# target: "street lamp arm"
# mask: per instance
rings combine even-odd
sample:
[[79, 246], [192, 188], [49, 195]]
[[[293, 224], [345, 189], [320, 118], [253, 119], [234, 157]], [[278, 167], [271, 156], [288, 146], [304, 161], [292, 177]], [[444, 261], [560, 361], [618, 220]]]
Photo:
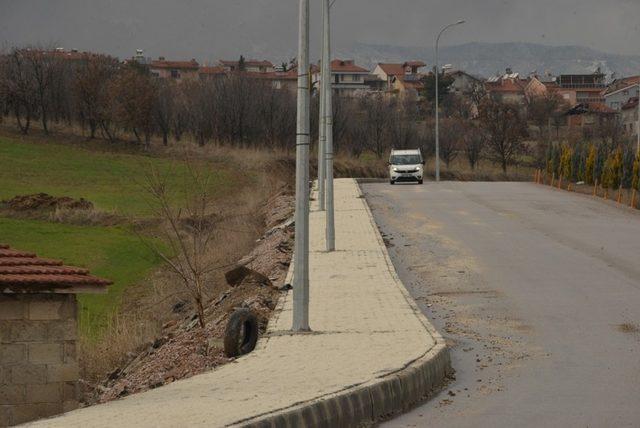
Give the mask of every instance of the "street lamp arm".
[[459, 25], [463, 24], [467, 21], [463, 20], [460, 20], [460, 21], [450, 24], [444, 27], [439, 33], [436, 40], [436, 46], [438, 46], [440, 39], [444, 32], [450, 28]]

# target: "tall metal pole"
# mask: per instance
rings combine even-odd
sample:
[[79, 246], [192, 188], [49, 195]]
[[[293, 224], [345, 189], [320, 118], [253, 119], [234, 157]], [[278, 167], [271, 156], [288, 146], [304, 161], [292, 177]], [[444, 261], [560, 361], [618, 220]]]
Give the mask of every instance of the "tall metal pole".
[[438, 57], [439, 49], [439, 42], [442, 35], [446, 30], [454, 26], [463, 24], [466, 20], [461, 20], [443, 28], [438, 35], [436, 40], [435, 49], [435, 119], [435, 156], [436, 182], [440, 182], [440, 160], [439, 127], [439, 72], [440, 74]]
[[296, 201], [295, 224], [294, 262], [293, 291], [293, 321], [292, 330], [297, 331], [309, 331], [309, 190], [309, 144], [310, 140], [309, 105], [309, 87], [310, 83], [309, 72], [309, 0], [299, 0], [299, 34], [298, 57], [297, 126], [296, 149]]
[[324, 89], [325, 83], [330, 77], [326, 76], [324, 72], [325, 52], [324, 36], [326, 16], [323, 6], [323, 28], [321, 66], [321, 76], [318, 95], [319, 95], [319, 129], [318, 152], [317, 158], [318, 164], [318, 193], [319, 211], [325, 211], [325, 196], [326, 166], [325, 159], [326, 141], [325, 110], [326, 96]]
[[636, 156], [640, 158], [640, 84], [638, 84], [638, 105], [637, 132], [637, 145]]
[[333, 121], [332, 94], [331, 55], [331, 46], [330, 42], [331, 34], [330, 16], [331, 0], [323, 0], [324, 29], [323, 34], [324, 43], [323, 56], [323, 74], [326, 78], [323, 77], [323, 92], [325, 92], [325, 135], [326, 139], [325, 156], [326, 178], [326, 249], [329, 253], [335, 250], [335, 233], [334, 210], [333, 157]]
[[440, 182], [440, 166], [439, 133], [439, 65], [438, 56], [439, 42], [442, 31], [441, 31], [436, 41], [435, 56], [435, 168], [436, 182]]

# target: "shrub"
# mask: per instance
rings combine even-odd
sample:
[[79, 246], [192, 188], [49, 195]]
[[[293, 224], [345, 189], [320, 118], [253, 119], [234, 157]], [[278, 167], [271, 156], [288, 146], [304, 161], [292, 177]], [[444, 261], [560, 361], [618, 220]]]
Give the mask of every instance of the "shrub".
[[591, 144], [589, 148], [588, 155], [586, 159], [585, 170], [584, 174], [585, 181], [589, 184], [594, 184], [596, 175], [595, 174], [595, 169], [597, 153], [595, 145]]

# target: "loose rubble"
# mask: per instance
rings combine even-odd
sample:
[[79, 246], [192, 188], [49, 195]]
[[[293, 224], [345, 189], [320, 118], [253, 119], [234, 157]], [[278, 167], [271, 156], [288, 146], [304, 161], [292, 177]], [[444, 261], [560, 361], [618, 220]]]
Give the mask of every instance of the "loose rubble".
[[270, 316], [276, 307], [291, 260], [294, 229], [291, 219], [293, 212], [293, 198], [289, 190], [285, 189], [268, 200], [264, 208], [265, 223], [268, 230], [257, 243], [253, 251], [237, 263], [237, 266], [226, 273], [228, 288], [210, 301], [205, 308], [206, 325], [204, 329], [199, 327], [198, 320], [188, 302], [179, 302], [172, 306], [177, 318], [164, 324], [161, 336], [136, 354], [131, 354], [127, 363], [112, 372], [98, 385], [86, 385], [86, 405], [102, 403], [154, 388], [204, 372], [233, 360], [225, 357], [223, 350], [223, 338], [228, 316], [238, 307], [250, 308], [258, 318], [261, 333], [265, 333]]

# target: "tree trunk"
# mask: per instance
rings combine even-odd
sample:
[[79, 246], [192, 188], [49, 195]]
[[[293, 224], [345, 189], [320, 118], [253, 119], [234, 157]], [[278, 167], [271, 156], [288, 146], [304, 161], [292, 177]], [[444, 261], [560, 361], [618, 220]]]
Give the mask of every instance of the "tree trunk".
[[42, 109], [42, 115], [41, 119], [43, 127], [43, 129], [46, 135], [49, 135], [48, 125], [47, 114], [45, 109]]

